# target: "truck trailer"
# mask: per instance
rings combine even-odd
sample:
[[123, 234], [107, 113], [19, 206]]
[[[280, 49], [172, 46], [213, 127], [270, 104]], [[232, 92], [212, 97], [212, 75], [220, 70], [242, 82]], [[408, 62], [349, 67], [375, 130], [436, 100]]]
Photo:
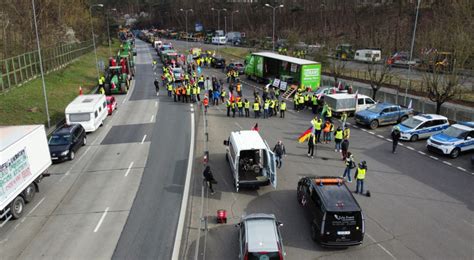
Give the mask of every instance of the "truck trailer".
[[25, 204], [33, 201], [36, 192], [39, 192], [39, 184], [43, 177], [47, 176], [47, 170], [52, 163], [49, 150], [45, 129], [43, 125], [26, 125], [22, 126], [4, 126], [0, 127], [0, 219], [0, 228], [9, 220], [20, 218], [24, 212]]

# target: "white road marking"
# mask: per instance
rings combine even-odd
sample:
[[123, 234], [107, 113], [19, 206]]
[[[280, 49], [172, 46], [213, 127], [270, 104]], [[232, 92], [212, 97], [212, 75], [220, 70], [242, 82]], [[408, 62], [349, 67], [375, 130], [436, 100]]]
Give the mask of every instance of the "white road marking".
[[191, 114], [191, 135], [189, 152], [187, 170], [185, 183], [182, 200], [181, 205], [179, 218], [176, 232], [172, 255], [172, 260], [178, 260], [179, 258], [180, 249], [185, 221], [185, 216], [188, 202], [192, 170], [192, 165], [194, 157], [193, 153], [194, 153], [195, 126], [194, 119], [194, 114]]
[[154, 103], [156, 108], [157, 106], [158, 108], [158, 102], [156, 101]]
[[464, 222], [468, 224], [472, 227], [474, 228], [474, 224], [471, 223], [463, 219]]
[[127, 170], [124, 176], [127, 177], [130, 171], [133, 166], [134, 162], [132, 161], [127, 169]]
[[357, 129], [360, 128], [356, 125], [352, 126]]
[[[45, 199], [45, 197], [43, 197], [32, 209], [27, 215], [28, 216], [30, 216], [39, 206]], [[23, 219], [25, 219], [24, 217]]]
[[125, 103], [127, 100], [125, 97], [124, 100], [123, 99], [122, 104], [126, 104]]
[[141, 143], [142, 144], [143, 144], [147, 136], [148, 135], [144, 135], [142, 140]]
[[91, 148], [90, 145], [83, 154], [82, 154], [78, 160], [79, 161], [88, 153]]
[[67, 177], [70, 173], [70, 170], [68, 170], [65, 174]]
[[360, 128], [362, 131], [367, 132], [367, 130], [363, 128]]
[[435, 160], [439, 160], [440, 159], [434, 156], [428, 156], [431, 158]]
[[192, 112], [194, 112], [194, 109], [192, 108], [189, 110]]
[[153, 122], [154, 118], [154, 115], [152, 115], [150, 121], [151, 122]]
[[387, 138], [384, 139], [390, 142], [393, 141], [391, 139]]
[[375, 135], [375, 133], [371, 131], [368, 131], [369, 134]]
[[235, 121], [235, 125], [241, 129], [242, 130], [243, 129], [241, 125], [236, 122]]
[[101, 217], [94, 230], [94, 233], [96, 233], [99, 229], [102, 223], [106, 216], [109, 209], [109, 207], [107, 207]]
[[385, 138], [381, 135], [377, 135], [377, 137], [384, 139]]
[[19, 223], [15, 225], [14, 230], [16, 230], [19, 226], [21, 223]]
[[404, 147], [405, 145], [403, 143], [399, 143], [400, 146]]
[[458, 169], [462, 171], [466, 171], [467, 170], [463, 168], [458, 166], [457, 169]]
[[419, 154], [426, 155], [426, 153], [421, 151], [418, 151]]
[[383, 250], [390, 256], [394, 259], [397, 259], [393, 254], [380, 244], [371, 236], [367, 233], [366, 234], [367, 236], [377, 244], [377, 246], [378, 246]]
[[445, 161], [442, 162], [445, 164], [450, 166], [453, 165], [449, 162]]
[[415, 150], [413, 147], [407, 146], [406, 147], [411, 150]]

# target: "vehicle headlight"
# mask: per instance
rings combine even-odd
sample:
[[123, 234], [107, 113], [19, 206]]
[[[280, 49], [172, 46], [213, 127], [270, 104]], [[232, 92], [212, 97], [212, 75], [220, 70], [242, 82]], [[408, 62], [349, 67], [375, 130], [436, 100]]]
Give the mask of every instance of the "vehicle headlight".
[[67, 150], [61, 153], [62, 156], [66, 156], [69, 152], [69, 150]]

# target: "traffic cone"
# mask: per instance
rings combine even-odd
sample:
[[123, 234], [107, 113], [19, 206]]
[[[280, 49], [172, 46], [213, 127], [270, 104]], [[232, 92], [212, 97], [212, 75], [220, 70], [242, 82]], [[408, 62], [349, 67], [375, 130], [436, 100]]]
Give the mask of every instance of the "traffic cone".
[[79, 95], [82, 95], [83, 93], [82, 87], [80, 85], [79, 90]]

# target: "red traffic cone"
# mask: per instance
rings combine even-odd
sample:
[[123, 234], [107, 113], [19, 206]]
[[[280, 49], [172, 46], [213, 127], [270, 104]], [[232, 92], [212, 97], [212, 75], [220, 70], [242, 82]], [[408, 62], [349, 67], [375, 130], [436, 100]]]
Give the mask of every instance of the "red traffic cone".
[[79, 95], [82, 95], [83, 93], [82, 87], [80, 85], [79, 90]]

